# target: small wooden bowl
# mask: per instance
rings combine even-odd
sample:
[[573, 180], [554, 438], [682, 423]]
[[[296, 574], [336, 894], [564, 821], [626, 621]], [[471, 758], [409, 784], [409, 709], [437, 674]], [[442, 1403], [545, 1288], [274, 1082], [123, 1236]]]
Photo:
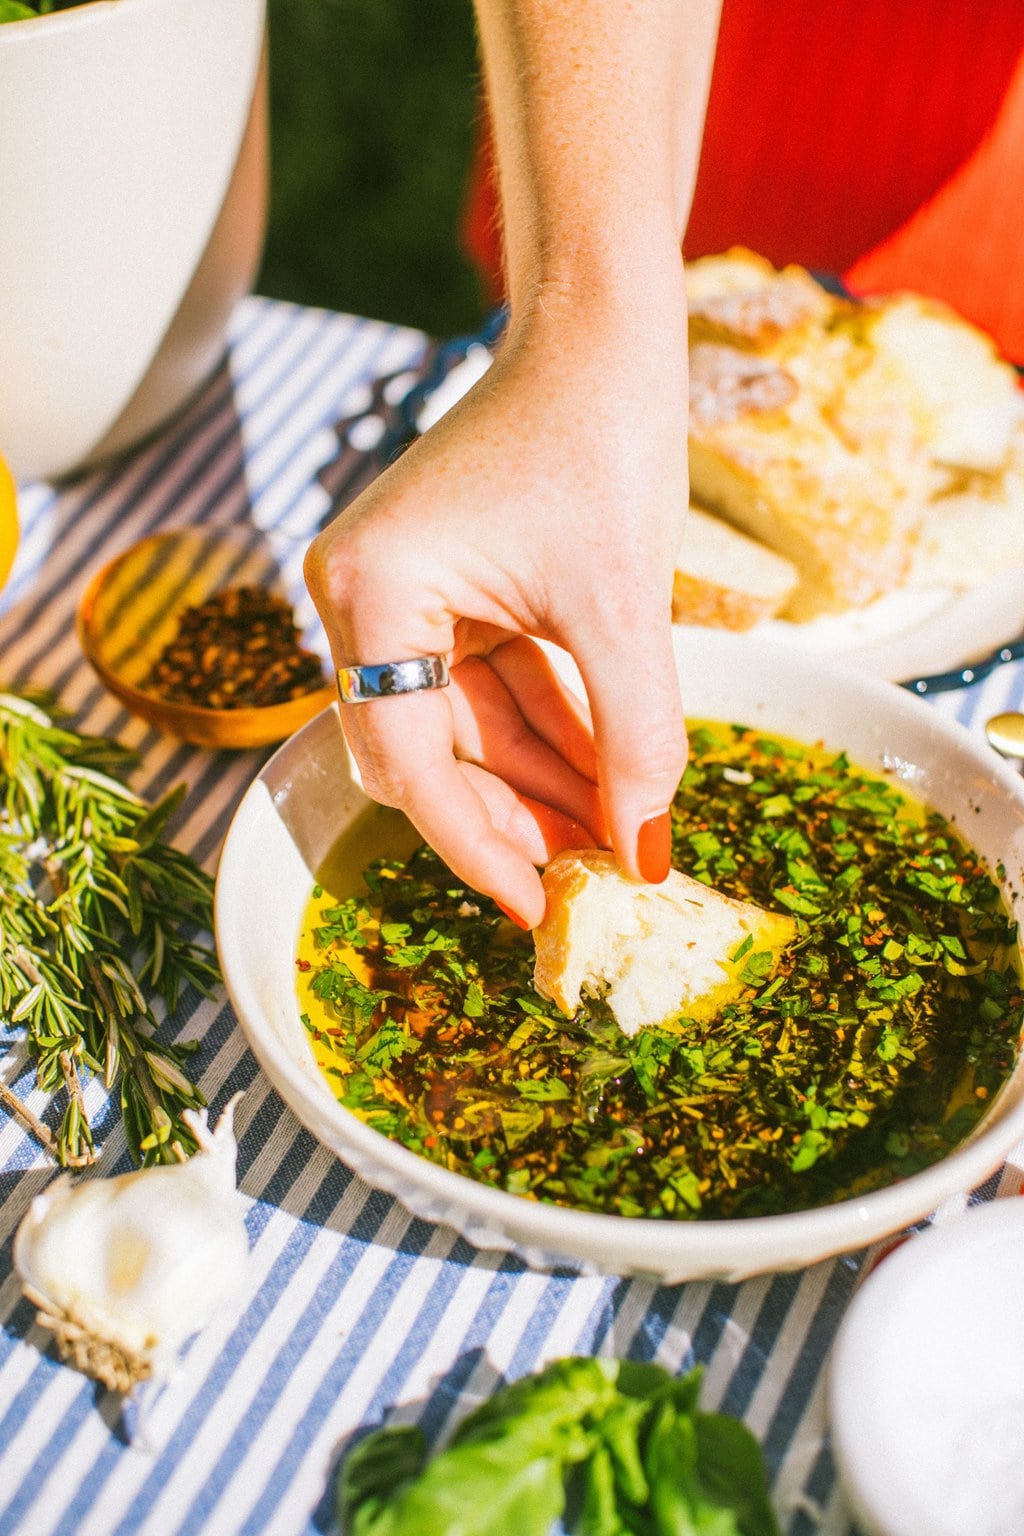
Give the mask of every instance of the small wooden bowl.
[[177, 631], [182, 613], [228, 586], [261, 586], [289, 599], [281, 566], [269, 540], [253, 530], [187, 528], [147, 536], [102, 567], [89, 582], [80, 602], [77, 616], [78, 634], [87, 658], [108, 689], [134, 713], [164, 732], [196, 745], [220, 749], [258, 748], [284, 740], [333, 700], [334, 690], [325, 679], [322, 687], [283, 703], [259, 707], [218, 708], [174, 702], [160, 696], [146, 684], [155, 662]]

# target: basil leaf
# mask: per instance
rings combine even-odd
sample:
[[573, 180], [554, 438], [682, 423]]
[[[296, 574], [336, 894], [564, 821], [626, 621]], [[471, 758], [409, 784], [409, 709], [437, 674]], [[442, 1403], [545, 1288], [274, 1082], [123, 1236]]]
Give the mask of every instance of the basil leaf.
[[650, 1490], [642, 1459], [641, 1436], [650, 1412], [650, 1403], [640, 1398], [620, 1396], [600, 1421], [599, 1428], [614, 1476], [615, 1483], [624, 1498], [634, 1505], [642, 1506], [648, 1502]]
[[710, 1499], [733, 1512], [742, 1536], [779, 1536], [779, 1529], [770, 1501], [761, 1450], [754, 1436], [741, 1421], [723, 1414], [697, 1413], [696, 1430], [699, 1474], [703, 1492]]
[[609, 1452], [605, 1446], [599, 1445], [584, 1466], [583, 1500], [578, 1522], [579, 1536], [620, 1536], [624, 1529], [617, 1497], [614, 1466]]
[[[525, 1377], [503, 1387], [460, 1423], [451, 1443], [455, 1445], [499, 1437], [514, 1457], [547, 1452], [553, 1435], [562, 1434], [566, 1427], [577, 1426], [586, 1414], [601, 1414], [615, 1401], [618, 1367], [615, 1361], [578, 1357], [571, 1357], [553, 1362], [536, 1375]], [[582, 1453], [572, 1459], [582, 1459]]]
[[[651, 1490], [650, 1503], [657, 1536], [703, 1536], [703, 1528], [698, 1522], [699, 1486], [697, 1471], [697, 1440], [692, 1418], [679, 1415], [672, 1403], [664, 1402], [659, 1409], [647, 1442], [645, 1464]], [[724, 1526], [715, 1536], [740, 1536], [735, 1527]]]
[[474, 1018], [482, 1017], [485, 1013], [486, 1007], [486, 1000], [482, 986], [478, 980], [471, 980], [467, 988], [463, 1002], [463, 1012], [467, 1017]]
[[696, 1409], [703, 1372], [702, 1367], [697, 1366], [684, 1377], [672, 1377], [664, 1368], [654, 1364], [625, 1359], [620, 1361], [616, 1381], [617, 1389], [626, 1396], [653, 1399], [668, 1398], [680, 1413], [691, 1413]]
[[396, 1426], [371, 1433], [349, 1452], [343, 1465], [338, 1492], [338, 1511], [343, 1530], [355, 1536], [385, 1536], [390, 1530], [392, 1502], [422, 1470], [427, 1458], [426, 1440], [417, 1426]]
[[518, 1093], [528, 1100], [543, 1102], [565, 1100], [570, 1097], [569, 1086], [560, 1078], [555, 1077], [544, 1079], [522, 1079], [516, 1082], [515, 1087]]
[[565, 1504], [563, 1463], [557, 1454], [531, 1455], [526, 1461], [511, 1454], [503, 1438], [488, 1442], [450, 1447], [434, 1458], [417, 1481], [405, 1487], [390, 1507], [388, 1521], [379, 1525], [353, 1526], [351, 1536], [510, 1536], [549, 1536], [553, 1523], [564, 1513]]
[[722, 1415], [703, 1415], [696, 1408], [701, 1369], [677, 1379], [655, 1364], [576, 1357], [554, 1362], [541, 1372], [500, 1389], [460, 1425], [448, 1447], [426, 1463], [422, 1433], [409, 1428], [378, 1431], [355, 1448], [343, 1467], [338, 1504], [345, 1536], [545, 1536], [569, 1504], [568, 1527], [579, 1536], [778, 1536], [757, 1443], [743, 1425]]

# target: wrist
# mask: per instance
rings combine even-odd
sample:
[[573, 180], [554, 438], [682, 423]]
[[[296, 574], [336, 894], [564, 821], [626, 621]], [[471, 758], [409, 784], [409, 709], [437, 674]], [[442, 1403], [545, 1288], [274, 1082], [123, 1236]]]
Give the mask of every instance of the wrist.
[[664, 339], [671, 347], [686, 346], [686, 298], [683, 261], [675, 239], [658, 236], [635, 238], [629, 244], [575, 237], [561, 243], [556, 250], [542, 251], [522, 267], [514, 284], [510, 283], [510, 336], [540, 333], [546, 337], [567, 332], [575, 336], [607, 337], [613, 345], [623, 336], [639, 332]]

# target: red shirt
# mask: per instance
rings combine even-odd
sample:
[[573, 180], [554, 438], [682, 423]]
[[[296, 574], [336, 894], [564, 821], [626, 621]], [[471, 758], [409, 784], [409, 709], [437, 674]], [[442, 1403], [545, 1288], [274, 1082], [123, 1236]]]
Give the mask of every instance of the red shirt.
[[[945, 299], [996, 337], [1007, 354], [1024, 363], [1024, 0], [724, 0], [700, 168], [683, 252], [694, 257], [745, 244], [780, 265], [790, 262], [845, 276], [855, 292], [913, 288]], [[465, 231], [466, 246], [498, 294], [500, 261], [487, 156], [482, 152], [471, 179]]]

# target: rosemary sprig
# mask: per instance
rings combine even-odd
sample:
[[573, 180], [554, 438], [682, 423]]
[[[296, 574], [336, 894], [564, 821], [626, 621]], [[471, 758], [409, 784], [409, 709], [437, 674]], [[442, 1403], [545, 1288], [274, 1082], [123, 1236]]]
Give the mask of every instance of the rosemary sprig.
[[152, 807], [123, 783], [135, 755], [114, 740], [73, 732], [42, 697], [0, 693], [0, 1021], [24, 1028], [40, 1088], [66, 1100], [61, 1123], [48, 1148], [63, 1166], [80, 1166], [93, 1159], [93, 1141], [79, 1076], [83, 1069], [101, 1074], [108, 1089], [118, 1086], [128, 1144], [135, 1160], [145, 1163], [172, 1161], [196, 1149], [181, 1113], [204, 1102], [185, 1067], [195, 1044], [159, 1042], [153, 1000], [158, 997], [171, 1012], [187, 985], [208, 994], [220, 978], [213, 950], [198, 936], [212, 924], [212, 881], [191, 858], [163, 840], [164, 828], [185, 795], [181, 785]]

